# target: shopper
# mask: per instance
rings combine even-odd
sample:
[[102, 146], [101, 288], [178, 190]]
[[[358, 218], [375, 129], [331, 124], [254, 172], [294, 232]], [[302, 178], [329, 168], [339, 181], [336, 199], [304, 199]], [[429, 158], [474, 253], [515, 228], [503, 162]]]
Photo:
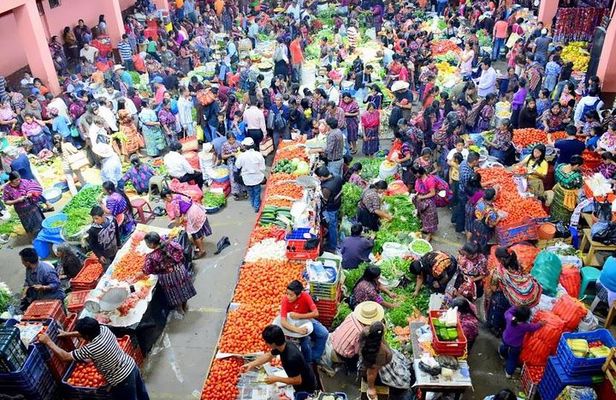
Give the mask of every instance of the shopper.
[[134, 360], [120, 348], [117, 339], [109, 328], [90, 317], [85, 317], [77, 320], [74, 332], [64, 332], [59, 335], [67, 338], [76, 337], [85, 340], [85, 344], [71, 352], [67, 352], [59, 347], [45, 334], [40, 334], [37, 339], [47, 347], [64, 362], [83, 362], [92, 361], [110, 386], [111, 399], [116, 400], [150, 400], [139, 369]]
[[379, 279], [381, 276], [381, 268], [374, 266], [370, 266], [365, 269], [363, 274], [353, 287], [349, 302], [352, 310], [360, 304], [366, 301], [372, 301], [381, 305], [385, 308], [390, 309], [397, 307], [398, 304], [386, 301], [380, 293], [386, 293], [390, 298], [395, 299], [397, 296], [382, 284]]
[[179, 152], [182, 151], [182, 146], [177, 140], [170, 143], [170, 151], [164, 157], [164, 162], [170, 177], [177, 179], [181, 182], [194, 182], [200, 189], [203, 185], [204, 181], [202, 173], [192, 167], [184, 155]]
[[412, 262], [410, 268], [410, 272], [417, 277], [415, 285], [414, 296], [418, 296], [424, 284], [432, 291], [443, 294], [449, 281], [453, 277], [457, 270], [457, 260], [453, 257], [441, 251], [433, 251], [427, 253], [418, 260]]
[[499, 354], [501, 358], [506, 360], [505, 371], [506, 377], [511, 379], [519, 362], [519, 356], [521, 351], [524, 338], [527, 333], [531, 333], [537, 330], [543, 326], [544, 322], [534, 323], [528, 323], [531, 313], [529, 307], [512, 307], [505, 313], [506, 327], [503, 333], [502, 342], [499, 348]]
[[329, 251], [336, 252], [338, 247], [338, 222], [339, 212], [342, 202], [342, 190], [343, 182], [341, 177], [333, 176], [327, 167], [323, 166], [315, 170], [315, 174], [321, 183], [322, 203], [322, 207], [324, 218], [327, 224], [327, 242], [325, 248]]
[[345, 238], [342, 242], [340, 250], [340, 254], [342, 255], [342, 268], [347, 269], [355, 269], [363, 262], [368, 262], [370, 253], [371, 253], [374, 246], [374, 240], [362, 236], [363, 227], [360, 223], [356, 223], [351, 226], [351, 236]]
[[266, 166], [264, 157], [261, 153], [255, 150], [256, 146], [252, 137], [246, 137], [242, 142], [242, 146], [243, 152], [238, 155], [235, 162], [235, 167], [240, 171], [241, 183], [246, 189], [253, 209], [257, 214], [261, 206], [261, 185], [264, 183]]
[[377, 182], [369, 186], [362, 194], [357, 211], [357, 220], [366, 228], [375, 232], [379, 230], [381, 218], [389, 222], [393, 217], [381, 208], [381, 195], [387, 190], [387, 185], [385, 181], [377, 181]]

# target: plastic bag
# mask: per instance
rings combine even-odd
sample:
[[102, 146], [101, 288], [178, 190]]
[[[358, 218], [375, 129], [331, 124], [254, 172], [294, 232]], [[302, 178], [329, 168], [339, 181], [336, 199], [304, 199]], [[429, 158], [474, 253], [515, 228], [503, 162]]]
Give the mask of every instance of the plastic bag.
[[599, 324], [598, 318], [595, 316], [591, 310], [588, 310], [586, 315], [582, 320], [578, 326], [578, 330], [581, 332], [585, 332], [592, 331], [598, 328]]
[[538, 330], [525, 336], [520, 357], [520, 362], [540, 366], [546, 365], [548, 356], [555, 354], [561, 334], [563, 333], [565, 324], [562, 319], [552, 312], [546, 311], [538, 311], [533, 319], [535, 323], [541, 321], [546, 323]]
[[570, 296], [574, 298], [578, 298], [581, 284], [581, 279], [580, 270], [576, 266], [572, 265], [563, 265], [562, 271], [559, 280], [560, 283], [565, 289]]
[[531, 275], [536, 278], [546, 294], [551, 296], [555, 295], [559, 280], [562, 268], [561, 262], [557, 255], [544, 250], [539, 253], [536, 258], [533, 267], [531, 271]]
[[537, 312], [542, 311], [552, 311], [552, 308], [553, 309], [557, 299], [553, 297], [548, 296], [544, 294], [542, 294], [538, 303], [538, 304], [531, 309], [531, 315], [534, 316]]
[[597, 394], [594, 389], [590, 387], [580, 386], [566, 386], [559, 395], [556, 400], [598, 400]]
[[587, 313], [586, 308], [582, 302], [568, 295], [562, 295], [556, 302], [552, 311], [555, 314], [560, 317], [563, 321], [567, 330], [575, 330]]

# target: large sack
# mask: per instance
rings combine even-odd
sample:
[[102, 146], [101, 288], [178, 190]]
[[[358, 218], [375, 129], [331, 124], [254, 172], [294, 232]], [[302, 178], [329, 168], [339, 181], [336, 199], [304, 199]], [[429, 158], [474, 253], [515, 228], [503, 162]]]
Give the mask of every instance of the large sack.
[[536, 258], [530, 274], [536, 279], [542, 287], [545, 293], [550, 296], [554, 296], [556, 293], [562, 267], [561, 262], [557, 255], [544, 250], [539, 253]]
[[568, 295], [562, 295], [556, 302], [552, 310], [552, 312], [561, 318], [565, 325], [565, 329], [572, 331], [576, 329], [587, 313], [587, 309], [582, 302]]
[[565, 328], [565, 324], [563, 320], [552, 312], [546, 311], [540, 311], [535, 314], [532, 322], [545, 322], [545, 325], [538, 330], [525, 336], [520, 357], [520, 362], [535, 366], [543, 366], [547, 364], [547, 358], [555, 353], [561, 336]]

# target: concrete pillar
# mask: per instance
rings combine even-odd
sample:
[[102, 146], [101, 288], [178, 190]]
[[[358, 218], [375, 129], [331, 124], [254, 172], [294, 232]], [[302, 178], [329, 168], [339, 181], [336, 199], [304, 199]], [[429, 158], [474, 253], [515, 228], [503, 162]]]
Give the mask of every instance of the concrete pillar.
[[26, 0], [23, 6], [18, 7], [13, 10], [17, 25], [16, 40], [21, 40], [22, 45], [25, 50], [29, 66], [34, 76], [41, 79], [52, 93], [57, 94], [61, 93], [58, 77], [56, 72], [48, 45], [44, 29], [34, 0]]
[[607, 29], [597, 71], [597, 75], [600, 79], [602, 83], [602, 92], [607, 93], [616, 93], [616, 68], [613, 67], [616, 65], [616, 46], [613, 44], [616, 43], [616, 21], [612, 20]]
[[125, 32], [121, 11], [121, 7], [118, 0], [99, 0], [98, 3], [101, 13], [105, 15], [105, 19], [107, 26], [107, 33], [111, 38], [113, 46], [116, 47], [122, 36]]
[[549, 28], [551, 27], [553, 18], [555, 17], [558, 9], [559, 0], [541, 0], [539, 10], [538, 17], [538, 21], [543, 22], [545, 27]]

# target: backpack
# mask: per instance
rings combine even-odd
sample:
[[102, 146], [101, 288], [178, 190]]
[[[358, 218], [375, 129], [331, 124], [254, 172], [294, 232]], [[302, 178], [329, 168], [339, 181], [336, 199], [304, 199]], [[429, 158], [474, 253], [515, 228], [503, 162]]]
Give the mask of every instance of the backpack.
[[583, 119], [587, 112], [592, 111], [596, 111], [598, 103], [601, 101], [598, 97], [595, 102], [592, 104], [591, 105], [585, 104], [582, 111], [582, 117]]
[[[435, 177], [436, 185], [435, 190], [437, 194], [435, 197], [435, 202], [438, 207], [444, 207], [448, 206], [453, 198], [453, 192], [450, 188], [448, 183], [439, 176], [433, 175], [434, 179]], [[439, 195], [440, 191], [445, 191], [444, 196]]]
[[279, 131], [281, 131], [285, 129], [287, 124], [286, 121], [282, 115], [282, 111], [280, 111], [274, 115], [273, 126], [274, 130]]

